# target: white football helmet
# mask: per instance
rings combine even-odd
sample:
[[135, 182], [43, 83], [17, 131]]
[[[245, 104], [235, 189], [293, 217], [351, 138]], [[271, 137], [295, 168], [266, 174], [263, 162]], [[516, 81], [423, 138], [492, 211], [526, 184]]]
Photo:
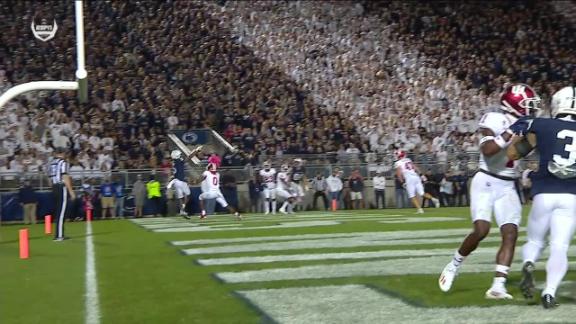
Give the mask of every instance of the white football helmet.
[[555, 93], [552, 97], [551, 108], [551, 113], [553, 118], [555, 118], [559, 115], [576, 115], [576, 87], [570, 86], [563, 88]]
[[174, 160], [180, 159], [182, 156], [182, 152], [179, 150], [173, 150], [171, 153], [171, 158]]

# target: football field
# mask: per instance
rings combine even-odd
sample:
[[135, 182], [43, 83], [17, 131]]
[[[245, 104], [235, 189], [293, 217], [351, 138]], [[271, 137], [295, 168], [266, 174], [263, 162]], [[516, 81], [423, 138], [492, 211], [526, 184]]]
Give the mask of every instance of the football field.
[[[58, 243], [43, 233], [43, 225], [30, 226], [30, 260], [18, 260], [18, 230], [24, 225], [3, 225], [0, 229], [0, 323], [330, 323], [563, 323], [576, 322], [576, 276], [570, 271], [559, 291], [561, 307], [551, 311], [542, 309], [537, 300], [525, 301], [518, 288], [521, 256], [518, 248], [507, 287], [515, 299], [510, 301], [484, 300], [484, 294], [491, 284], [499, 236], [494, 230], [475, 253], [467, 259], [450, 293], [442, 293], [438, 288], [437, 277], [471, 227], [467, 208], [426, 209], [425, 215], [415, 215], [413, 209], [400, 209], [323, 212], [302, 212], [291, 215], [246, 214], [242, 222], [229, 215], [215, 215], [202, 222], [195, 217], [191, 222], [179, 217], [92, 222], [90, 230], [86, 223], [66, 223], [69, 240]], [[543, 284], [545, 263], [537, 263], [537, 287]], [[570, 270], [574, 270], [576, 263], [576, 249], [570, 248]], [[526, 240], [524, 224], [520, 232], [519, 246]]]

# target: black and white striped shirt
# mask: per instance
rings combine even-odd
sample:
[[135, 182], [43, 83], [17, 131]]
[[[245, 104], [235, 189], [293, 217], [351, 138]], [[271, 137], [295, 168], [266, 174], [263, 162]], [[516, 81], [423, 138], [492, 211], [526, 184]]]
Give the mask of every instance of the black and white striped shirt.
[[49, 167], [49, 176], [52, 184], [62, 184], [63, 182], [63, 175], [68, 173], [69, 165], [66, 161], [60, 158], [55, 158], [51, 163]]

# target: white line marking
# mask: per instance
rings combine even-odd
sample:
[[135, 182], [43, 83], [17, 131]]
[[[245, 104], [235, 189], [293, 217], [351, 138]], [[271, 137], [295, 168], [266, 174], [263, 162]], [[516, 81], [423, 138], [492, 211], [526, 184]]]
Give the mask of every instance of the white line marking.
[[[427, 256], [450, 255], [454, 255], [454, 248], [445, 249], [390, 250], [363, 252], [335, 253], [302, 254], [288, 255], [270, 255], [251, 257], [237, 257], [221, 258], [201, 259], [197, 260], [199, 264], [206, 266], [217, 265], [231, 265], [242, 264], [265, 263], [292, 261], [332, 260], [361, 259], [389, 258], [392, 257], [422, 257]], [[485, 253], [495, 255], [498, 249], [497, 247], [490, 247], [486, 248], [480, 248], [474, 251], [475, 255]]]
[[[288, 268], [278, 268], [233, 272], [220, 272], [215, 274], [222, 282], [231, 283], [268, 282], [274, 281], [289, 280], [319, 279], [353, 277], [409, 275], [414, 274], [439, 275], [446, 264], [452, 259], [448, 256], [433, 256], [429, 257], [419, 257], [359, 262], [304, 266]], [[465, 261], [467, 262], [460, 268], [461, 277], [464, 273], [494, 272], [494, 253], [480, 253]], [[513, 271], [518, 271], [521, 267], [521, 259], [512, 264]], [[569, 262], [570, 269], [574, 269], [576, 262]]]
[[95, 258], [94, 246], [92, 232], [92, 226], [91, 222], [86, 222], [86, 285], [85, 308], [86, 313], [85, 322], [87, 324], [100, 324], [100, 314], [98, 293], [97, 276]]
[[[335, 324], [362, 323], [498, 323], [502, 322], [511, 323], [573, 323], [576, 310], [576, 305], [564, 304], [553, 311], [546, 311], [539, 306], [502, 305], [486, 307], [471, 306], [467, 307], [418, 307], [410, 305], [401, 300], [361, 285], [345, 285], [339, 286], [305, 287], [238, 291], [242, 295], [272, 318], [275, 322], [284, 324], [293, 323], [331, 323]], [[440, 290], [430, 293], [436, 295], [441, 294]]]

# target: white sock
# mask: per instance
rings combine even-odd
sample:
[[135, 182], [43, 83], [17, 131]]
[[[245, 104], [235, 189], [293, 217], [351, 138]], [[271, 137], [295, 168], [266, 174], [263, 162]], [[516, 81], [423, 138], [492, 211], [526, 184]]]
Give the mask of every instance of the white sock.
[[283, 205], [281, 207], [282, 210], [286, 210], [286, 208], [288, 205], [289, 204], [288, 201], [284, 201]]
[[492, 287], [492, 289], [501, 291], [506, 289], [505, 286], [505, 285], [507, 278], [505, 277], [494, 277]]
[[457, 250], [454, 254], [452, 262], [455, 267], [459, 267], [462, 263], [465, 260], [466, 256], [462, 256]]
[[275, 213], [276, 211], [277, 204], [276, 200], [272, 200], [272, 213]]
[[294, 208], [294, 204], [288, 204], [288, 212], [293, 212]]
[[541, 295], [549, 294], [555, 297], [555, 293], [560, 283], [564, 277], [568, 269], [568, 261], [565, 249], [558, 249], [551, 245], [550, 251], [550, 255], [547, 262], [546, 267], [546, 286]]
[[264, 211], [265, 213], [269, 213], [269, 203], [270, 203], [267, 199], [264, 204]]

